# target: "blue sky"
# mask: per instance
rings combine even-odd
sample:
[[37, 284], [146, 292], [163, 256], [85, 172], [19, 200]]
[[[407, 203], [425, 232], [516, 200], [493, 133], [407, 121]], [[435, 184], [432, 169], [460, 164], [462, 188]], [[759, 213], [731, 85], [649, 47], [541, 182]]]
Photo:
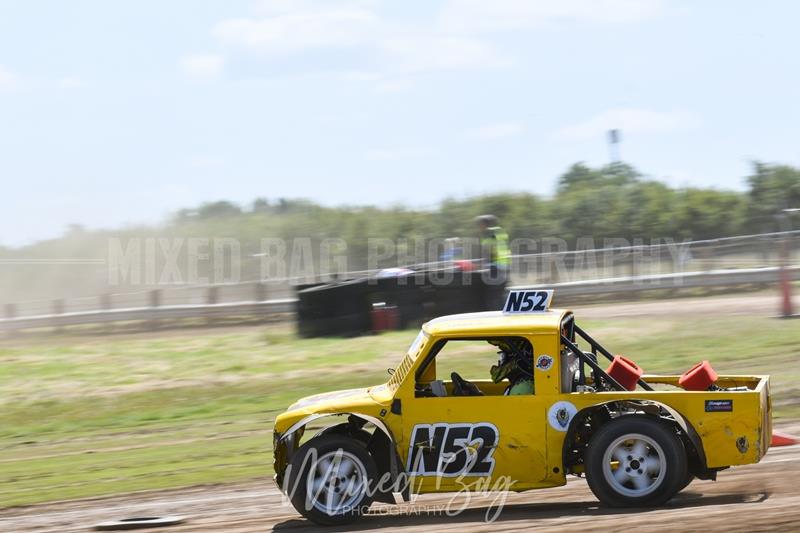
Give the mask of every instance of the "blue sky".
[[70, 222], [96, 228], [159, 221], [176, 209], [220, 198], [249, 204], [256, 197], [306, 197], [327, 204], [395, 204], [434, 206], [440, 199], [504, 190], [551, 194], [556, 177], [576, 160], [600, 165], [609, 161], [604, 131], [613, 126], [623, 130], [622, 158], [669, 184], [742, 189], [751, 159], [800, 164], [798, 87], [800, 59], [796, 28], [800, 7], [796, 2], [613, 0], [459, 0], [425, 1], [334, 0], [162, 1], [110, 2], [98, 0], [44, 1], [0, 0], [0, 244], [16, 246], [59, 235]]

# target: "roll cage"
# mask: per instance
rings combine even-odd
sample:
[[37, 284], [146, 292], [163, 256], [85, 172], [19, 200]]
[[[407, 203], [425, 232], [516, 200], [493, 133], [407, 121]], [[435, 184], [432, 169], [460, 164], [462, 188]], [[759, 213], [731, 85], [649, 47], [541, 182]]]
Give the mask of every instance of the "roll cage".
[[[569, 351], [577, 357], [580, 363], [578, 367], [578, 385], [582, 387], [586, 386], [586, 373], [585, 366], [589, 367], [593, 373], [595, 387], [599, 389], [625, 391], [627, 390], [617, 381], [598, 365], [598, 352], [611, 362], [614, 357], [608, 350], [575, 323], [574, 315], [570, 315], [563, 320], [561, 328], [561, 342]], [[583, 352], [577, 344], [578, 337], [590, 345], [591, 352]], [[650, 385], [640, 378], [637, 383], [641, 388], [647, 391], [654, 391]]]

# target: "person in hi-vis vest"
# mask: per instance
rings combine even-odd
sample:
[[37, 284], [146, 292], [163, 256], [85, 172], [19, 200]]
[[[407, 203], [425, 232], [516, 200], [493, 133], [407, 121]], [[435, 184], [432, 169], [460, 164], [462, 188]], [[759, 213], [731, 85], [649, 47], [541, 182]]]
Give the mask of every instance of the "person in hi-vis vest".
[[483, 276], [488, 285], [488, 290], [485, 304], [488, 309], [495, 309], [502, 305], [505, 297], [505, 289], [509, 276], [511, 258], [508, 235], [499, 225], [497, 217], [489, 214], [476, 217], [476, 222], [480, 231], [480, 238], [482, 254], [482, 267], [488, 269], [488, 276]]

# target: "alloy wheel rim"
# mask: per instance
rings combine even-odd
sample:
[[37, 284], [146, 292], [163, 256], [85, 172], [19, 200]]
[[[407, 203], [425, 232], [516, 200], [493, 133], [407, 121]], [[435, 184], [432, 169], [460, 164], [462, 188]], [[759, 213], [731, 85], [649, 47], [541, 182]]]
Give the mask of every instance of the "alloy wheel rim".
[[643, 434], [626, 434], [613, 441], [606, 449], [603, 459], [603, 472], [605, 479], [616, 492], [622, 495], [630, 497], [642, 497], [650, 494], [661, 486], [666, 476], [667, 467], [665, 455], [661, 446], [653, 439]]
[[314, 463], [309, 471], [306, 483], [307, 504], [316, 509], [330, 516], [340, 515], [353, 510], [360, 502], [367, 488], [366, 483], [367, 477], [366, 470], [362, 462], [352, 453], [340, 449], [322, 454]]

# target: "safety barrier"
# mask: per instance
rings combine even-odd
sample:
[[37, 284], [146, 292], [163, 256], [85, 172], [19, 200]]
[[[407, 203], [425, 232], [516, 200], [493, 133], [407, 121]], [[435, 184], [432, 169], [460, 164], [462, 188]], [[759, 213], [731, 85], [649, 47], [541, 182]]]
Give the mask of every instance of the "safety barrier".
[[[363, 317], [352, 318], [376, 299], [394, 305], [402, 301], [406, 314], [401, 317], [401, 325], [412, 323], [428, 314], [433, 316], [452, 312], [475, 310], [478, 296], [465, 286], [460, 287], [430, 284], [415, 288], [413, 280], [406, 286], [394, 281], [377, 280], [372, 300], [365, 297], [366, 280], [350, 282], [351, 288], [348, 294], [339, 293], [334, 301], [325, 302], [326, 296], [321, 296], [322, 302], [301, 310], [297, 298], [287, 298], [258, 301], [170, 305], [161, 305], [155, 297], [145, 306], [6, 317], [0, 320], [0, 331], [14, 331], [37, 328], [60, 328], [68, 326], [140, 321], [155, 324], [161, 321], [185, 319], [206, 319], [210, 325], [215, 320], [240, 318], [244, 319], [265, 318], [281, 314], [312, 313], [315, 305], [336, 305], [343, 306], [338, 319], [321, 330], [332, 332], [351, 329], [354, 333], [370, 327]], [[773, 284], [779, 280], [780, 268], [776, 267], [718, 270], [623, 277], [543, 284], [538, 286], [556, 289], [560, 302], [573, 297], [656, 290], [767, 284]], [[786, 268], [791, 280], [800, 280], [800, 265]], [[420, 296], [419, 291], [440, 291], [437, 295]], [[434, 302], [432, 309], [426, 302]]]

